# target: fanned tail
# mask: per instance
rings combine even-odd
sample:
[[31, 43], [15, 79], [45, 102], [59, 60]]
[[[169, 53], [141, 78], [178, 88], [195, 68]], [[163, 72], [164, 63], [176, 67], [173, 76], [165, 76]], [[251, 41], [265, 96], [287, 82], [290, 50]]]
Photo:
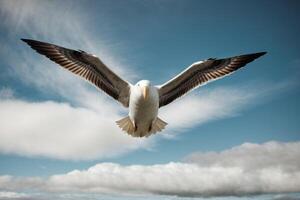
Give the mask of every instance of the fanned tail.
[[133, 135], [135, 131], [135, 128], [129, 117], [129, 116], [126, 117], [121, 119], [117, 121], [116, 122], [119, 127], [124, 131], [131, 135]]
[[119, 127], [124, 131], [130, 135], [134, 137], [147, 137], [163, 130], [167, 124], [166, 122], [157, 117], [151, 126], [151, 129], [146, 131], [147, 132], [142, 132], [139, 130], [137, 130], [135, 126], [130, 119], [128, 115], [127, 117], [121, 119], [117, 121], [116, 122]]
[[148, 136], [152, 134], [156, 134], [154, 133], [159, 132], [163, 130], [167, 124], [167, 123], [158, 117], [157, 117], [153, 124], [152, 123], [152, 127], [148, 134], [145, 136]]

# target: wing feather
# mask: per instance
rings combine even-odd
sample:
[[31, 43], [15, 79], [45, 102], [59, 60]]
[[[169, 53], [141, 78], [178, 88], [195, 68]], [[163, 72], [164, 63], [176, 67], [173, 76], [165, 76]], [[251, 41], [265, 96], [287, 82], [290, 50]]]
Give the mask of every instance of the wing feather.
[[225, 76], [230, 74], [261, 56], [267, 52], [261, 52], [259, 53], [249, 54], [237, 56], [229, 58], [219, 59], [209, 59], [205, 61], [196, 62], [189, 67], [181, 73], [169, 81], [159, 87], [159, 106], [161, 107], [170, 103], [181, 96], [185, 94], [189, 91], [199, 86], [208, 82]]
[[131, 84], [121, 78], [112, 71], [97, 57], [80, 50], [78, 51], [58, 46], [53, 44], [37, 41], [36, 40], [22, 39], [22, 41], [26, 42], [28, 45], [39, 53], [46, 56], [48, 58], [71, 72], [84, 78], [92, 83], [112, 97], [117, 100], [121, 103], [126, 107], [128, 107], [130, 94], [129, 93]]

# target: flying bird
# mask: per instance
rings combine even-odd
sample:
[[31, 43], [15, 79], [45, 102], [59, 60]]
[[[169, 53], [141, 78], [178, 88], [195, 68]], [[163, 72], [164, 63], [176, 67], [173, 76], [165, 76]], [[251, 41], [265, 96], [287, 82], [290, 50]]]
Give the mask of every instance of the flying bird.
[[90, 82], [129, 109], [129, 114], [125, 118], [115, 121], [119, 127], [133, 137], [147, 137], [164, 129], [167, 123], [158, 117], [158, 109], [167, 105], [188, 92], [208, 82], [225, 76], [230, 74], [261, 56], [267, 52], [262, 52], [231, 57], [220, 59], [212, 58], [202, 61], [196, 62], [191, 65], [182, 72], [172, 79], [161, 85], [152, 85], [150, 81], [146, 80], [141, 80], [134, 85], [123, 79], [106, 66], [98, 57], [81, 50], [74, 50], [48, 43], [27, 39], [21, 39], [39, 53], [47, 57], [64, 68], [84, 78]]

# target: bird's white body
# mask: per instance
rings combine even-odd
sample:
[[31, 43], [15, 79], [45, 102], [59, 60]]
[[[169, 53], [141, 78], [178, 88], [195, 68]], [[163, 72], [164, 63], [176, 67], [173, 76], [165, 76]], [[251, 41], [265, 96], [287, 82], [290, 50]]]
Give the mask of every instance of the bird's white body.
[[144, 98], [142, 91], [140, 87], [135, 85], [131, 87], [131, 90], [129, 104], [129, 116], [130, 120], [134, 123], [134, 125], [136, 128], [135, 134], [139, 136], [143, 136], [147, 133], [151, 131], [152, 127], [152, 125], [156, 120], [158, 114], [159, 102], [159, 98], [158, 89], [155, 87], [151, 86], [147, 86], [148, 88], [148, 93], [147, 98]]
[[122, 130], [135, 137], [142, 137], [151, 135], [164, 129], [167, 123], [162, 120], [158, 118], [159, 100], [159, 88], [151, 85], [149, 81], [145, 80], [141, 80], [136, 84], [130, 86], [129, 110], [129, 116], [117, 121], [117, 123]]

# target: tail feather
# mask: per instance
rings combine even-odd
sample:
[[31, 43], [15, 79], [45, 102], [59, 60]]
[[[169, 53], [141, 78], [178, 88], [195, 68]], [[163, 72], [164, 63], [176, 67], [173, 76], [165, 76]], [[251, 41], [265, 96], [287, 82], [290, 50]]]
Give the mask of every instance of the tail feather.
[[161, 119], [157, 117], [153, 124], [152, 123], [152, 128], [149, 133], [152, 134], [157, 133], [155, 132], [159, 132], [163, 130], [167, 124], [166, 122]]
[[145, 133], [138, 131], [135, 130], [135, 126], [134, 125], [130, 119], [128, 115], [127, 117], [121, 119], [117, 121], [116, 122], [116, 123], [122, 130], [126, 132], [130, 135], [134, 137], [143, 137], [143, 136], [147, 137], [151, 135], [152, 134], [154, 134], [163, 130], [167, 124], [166, 122], [157, 117], [153, 123], [152, 122], [151, 130], [150, 130]]
[[121, 119], [115, 122], [117, 123], [117, 124], [121, 129], [129, 134], [133, 134], [134, 133], [134, 129], [135, 129], [133, 124], [130, 119], [128, 115], [127, 117]]

